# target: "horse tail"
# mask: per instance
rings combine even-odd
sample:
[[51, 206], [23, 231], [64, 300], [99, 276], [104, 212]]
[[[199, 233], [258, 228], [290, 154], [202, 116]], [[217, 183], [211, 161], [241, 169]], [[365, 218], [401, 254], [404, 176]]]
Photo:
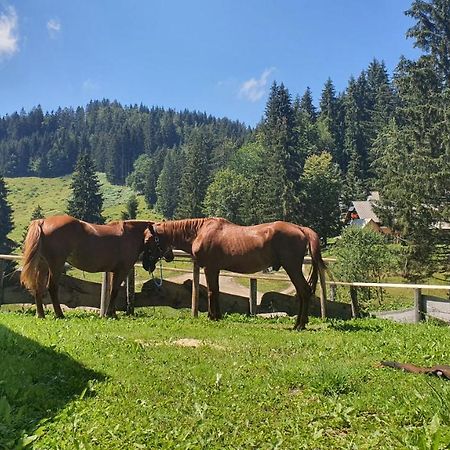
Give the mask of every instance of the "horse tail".
[[39, 289], [40, 284], [39, 279], [42, 272], [42, 259], [41, 252], [42, 230], [43, 219], [33, 220], [29, 226], [26, 238], [24, 243], [23, 254], [22, 269], [20, 277], [20, 283], [24, 286], [35, 296]]
[[302, 231], [306, 237], [308, 241], [308, 246], [311, 258], [312, 270], [308, 279], [308, 284], [309, 284], [313, 294], [315, 293], [318, 280], [320, 280], [321, 289], [326, 300], [326, 295], [325, 272], [328, 268], [322, 258], [320, 246], [320, 240], [318, 234], [313, 230], [309, 228], [305, 227], [300, 227]]

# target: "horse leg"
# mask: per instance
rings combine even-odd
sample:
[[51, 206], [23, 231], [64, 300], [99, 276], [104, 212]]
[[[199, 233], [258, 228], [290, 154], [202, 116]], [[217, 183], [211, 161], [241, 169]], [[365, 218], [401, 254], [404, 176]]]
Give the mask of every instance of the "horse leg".
[[58, 284], [60, 276], [61, 271], [54, 271], [50, 272], [48, 288], [51, 299], [53, 305], [54, 311], [56, 318], [65, 318], [59, 301], [58, 294], [58, 288], [59, 288]]
[[212, 320], [219, 320], [221, 317], [220, 307], [219, 300], [219, 270], [213, 270], [205, 268], [204, 270], [207, 283], [208, 297], [208, 317]]
[[121, 284], [125, 279], [127, 275], [128, 271], [118, 271], [112, 273], [111, 288], [110, 299], [106, 314], [107, 317], [117, 318], [116, 311], [115, 303]]
[[48, 268], [45, 264], [41, 262], [38, 267], [37, 274], [36, 290], [34, 293], [36, 308], [36, 316], [39, 318], [45, 318], [45, 314], [43, 304], [43, 299], [46, 287], [48, 276]]
[[300, 268], [294, 269], [284, 267], [287, 273], [295, 287], [298, 300], [299, 304], [299, 310], [294, 328], [294, 329], [299, 330], [305, 329], [308, 319], [309, 302], [312, 294], [311, 289], [303, 275], [300, 265]]
[[43, 292], [36, 292], [35, 296], [36, 312], [36, 317], [39, 318], [43, 319], [45, 318], [45, 314], [43, 306]]

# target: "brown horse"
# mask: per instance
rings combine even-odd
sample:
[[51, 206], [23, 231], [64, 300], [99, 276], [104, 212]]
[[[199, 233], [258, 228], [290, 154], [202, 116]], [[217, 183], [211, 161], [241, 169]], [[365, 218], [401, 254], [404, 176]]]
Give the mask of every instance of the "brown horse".
[[[138, 258], [145, 248], [145, 241], [153, 241], [149, 228], [153, 222], [143, 221], [118, 221], [103, 225], [90, 224], [67, 215], [62, 215], [31, 221], [24, 245], [23, 256], [23, 267], [20, 278], [23, 285], [31, 292], [35, 299], [38, 317], [45, 318], [42, 300], [46, 288], [48, 288], [55, 313], [58, 318], [64, 317], [58, 298], [58, 281], [64, 269], [64, 265], [66, 261], [78, 269], [89, 272], [112, 272], [110, 300], [107, 312], [107, 316], [115, 316], [115, 300], [120, 286]], [[147, 269], [154, 270], [154, 265], [146, 264]], [[174, 257], [167, 253], [167, 259], [170, 260]]]
[[[191, 219], [161, 222], [151, 226], [152, 234], [158, 245], [158, 253], [172, 247], [183, 250], [192, 255], [195, 263], [204, 268], [208, 291], [208, 316], [215, 321], [221, 317], [218, 298], [219, 294], [219, 273], [221, 269], [242, 273], [253, 273], [267, 268], [271, 266], [276, 270], [283, 266], [295, 287], [299, 303], [299, 311], [294, 329], [304, 329], [308, 320], [309, 299], [315, 291], [318, 277], [325, 294], [325, 264], [321, 256], [319, 236], [312, 229], [281, 221], [251, 226], [239, 226], [221, 218], [206, 218], [204, 219]], [[312, 271], [308, 283], [304, 277], [302, 271], [303, 260], [308, 248], [312, 259]], [[152, 251], [150, 244], [146, 251]]]

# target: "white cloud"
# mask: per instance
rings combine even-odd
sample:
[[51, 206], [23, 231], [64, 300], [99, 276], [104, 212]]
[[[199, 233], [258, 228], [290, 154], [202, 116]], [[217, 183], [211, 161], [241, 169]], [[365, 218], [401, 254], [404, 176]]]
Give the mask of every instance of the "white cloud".
[[56, 37], [61, 30], [61, 24], [59, 20], [57, 19], [50, 19], [47, 23], [47, 29], [51, 38], [56, 38]]
[[3, 56], [11, 56], [19, 50], [18, 43], [17, 27], [18, 19], [16, 11], [13, 7], [7, 7], [5, 12], [0, 13], [0, 58]]
[[86, 79], [82, 84], [82, 91], [86, 94], [88, 94], [97, 90], [99, 87], [98, 83], [97, 83], [90, 79]]
[[239, 97], [244, 98], [252, 102], [256, 102], [262, 98], [266, 92], [266, 87], [268, 83], [270, 75], [275, 71], [275, 67], [271, 67], [264, 70], [259, 79], [251, 78], [243, 83], [241, 85], [239, 91]]

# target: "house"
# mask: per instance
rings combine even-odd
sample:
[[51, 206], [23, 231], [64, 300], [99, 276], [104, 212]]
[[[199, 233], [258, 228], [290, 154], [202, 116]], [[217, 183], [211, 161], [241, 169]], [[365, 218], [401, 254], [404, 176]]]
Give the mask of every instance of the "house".
[[381, 221], [375, 212], [373, 207], [380, 198], [378, 191], [371, 191], [366, 201], [352, 201], [346, 213], [344, 221], [345, 225], [361, 228], [367, 228], [386, 234], [390, 234], [390, 228], [381, 225]]

